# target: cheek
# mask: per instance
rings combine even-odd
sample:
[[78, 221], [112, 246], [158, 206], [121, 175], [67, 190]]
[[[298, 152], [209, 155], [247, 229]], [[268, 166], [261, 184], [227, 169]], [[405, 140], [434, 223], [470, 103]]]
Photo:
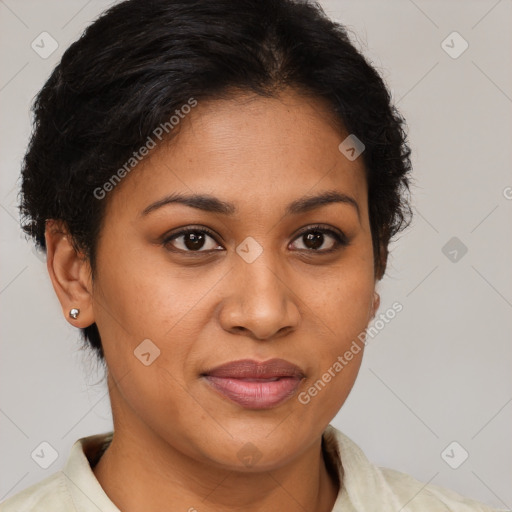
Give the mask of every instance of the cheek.
[[308, 295], [305, 301], [323, 321], [330, 334], [327, 338], [331, 340], [334, 347], [346, 342], [348, 338], [357, 337], [361, 331], [365, 329], [371, 318], [375, 287], [372, 256], [367, 250], [363, 258], [361, 250], [351, 255], [347, 255], [340, 265], [333, 269], [323, 278], [320, 286], [315, 286], [314, 291]]
[[[114, 394], [119, 394], [116, 403], [129, 404], [129, 410], [136, 414], [130, 420], [141, 419], [145, 424], [158, 425], [158, 429], [167, 439], [179, 442], [177, 432], [192, 428], [186, 418], [200, 419], [206, 413], [191, 396], [187, 388], [186, 373], [190, 362], [193, 343], [202, 327], [197, 315], [201, 310], [195, 291], [184, 285], [177, 279], [157, 268], [149, 262], [142, 260], [137, 262], [132, 259], [130, 265], [122, 263], [104, 268], [98, 279], [97, 324], [102, 336], [105, 356], [110, 374], [116, 383]], [[195, 304], [195, 316], [187, 315]]]
[[[166, 397], [173, 403], [180, 400], [179, 393], [175, 396], [173, 389], [180, 389], [194, 365], [196, 355], [193, 349], [194, 345], [209, 318], [206, 307], [205, 292], [214, 286], [219, 277], [206, 273], [204, 279], [193, 278], [193, 272], [188, 276], [176, 266], [172, 267], [165, 258], [151, 258], [151, 251], [137, 252], [122, 251], [111, 259], [103, 257], [102, 268], [98, 267], [98, 277], [95, 290], [95, 319], [102, 337], [105, 356], [111, 372], [117, 381], [129, 373], [129, 379], [123, 381], [130, 400], [136, 408], [144, 409], [145, 403], [137, 403], [142, 395]], [[131, 381], [138, 382], [131, 393]]]
[[308, 411], [308, 418], [332, 418], [344, 403], [354, 384], [361, 364], [364, 351], [364, 339], [365, 331], [371, 317], [375, 283], [373, 277], [373, 263], [366, 258], [354, 258], [349, 260], [324, 282], [322, 294], [317, 287], [315, 296], [311, 295], [307, 301], [312, 313], [312, 318], [316, 318], [312, 328], [316, 339], [315, 344], [317, 348], [312, 356], [311, 374], [297, 399]]
[[[188, 287], [173, 275], [177, 272], [169, 266], [163, 266], [161, 257], [159, 262], [151, 257], [151, 251], [138, 251], [120, 250], [118, 255], [112, 250], [112, 257], [108, 259], [109, 247], [105, 246], [102, 258], [102, 266], [98, 268], [95, 292], [98, 328], [101, 322], [106, 333], [110, 334], [116, 333], [113, 339], [122, 339], [125, 346], [127, 337], [134, 343], [139, 343], [144, 339], [160, 339], [163, 333], [171, 331], [179, 320], [193, 305], [194, 295], [185, 293]], [[124, 245], [130, 247], [129, 242]]]

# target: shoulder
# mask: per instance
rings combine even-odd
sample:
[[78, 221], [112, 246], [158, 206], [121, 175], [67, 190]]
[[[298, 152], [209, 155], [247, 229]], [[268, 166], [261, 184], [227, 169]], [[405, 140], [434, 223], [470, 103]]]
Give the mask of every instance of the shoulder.
[[426, 484], [417, 480], [411, 476], [388, 468], [376, 468], [381, 474], [389, 487], [403, 505], [404, 511], [415, 512], [421, 512], [425, 511], [434, 512], [498, 512], [498, 509], [489, 506], [465, 497], [451, 490], [432, 484]]
[[101, 510], [105, 512], [119, 512], [102, 489], [91, 468], [91, 462], [94, 463], [112, 439], [113, 431], [80, 438], [73, 444], [66, 462], [62, 470], [55, 473], [9, 498], [0, 504], [0, 512], [84, 512]]
[[76, 511], [67, 487], [64, 474], [60, 471], [51, 475], [45, 479], [29, 487], [9, 498], [0, 504], [0, 512], [45, 512], [49, 511], [56, 512], [61, 512]]
[[326, 452], [338, 469], [339, 479], [342, 483], [339, 497], [333, 512], [348, 510], [362, 511], [377, 510], [389, 510], [407, 512], [499, 512], [497, 509], [465, 497], [455, 492], [436, 485], [419, 481], [407, 474], [391, 469], [378, 467], [369, 461], [359, 446], [339, 430], [329, 425], [324, 433]]

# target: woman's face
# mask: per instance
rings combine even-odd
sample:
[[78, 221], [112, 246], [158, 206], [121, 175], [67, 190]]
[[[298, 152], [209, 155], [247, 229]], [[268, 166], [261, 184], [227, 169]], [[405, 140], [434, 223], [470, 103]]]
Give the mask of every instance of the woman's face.
[[[170, 144], [157, 146], [110, 194], [98, 247], [92, 306], [103, 344], [110, 376], [111, 398], [117, 430], [135, 431], [138, 439], [154, 437], [194, 459], [227, 468], [248, 469], [246, 456], [253, 457], [259, 468], [272, 468], [291, 460], [319, 437], [345, 401], [357, 376], [363, 351], [353, 349], [350, 361], [344, 356], [367, 325], [374, 312], [374, 267], [365, 178], [362, 157], [351, 162], [337, 148], [349, 133], [340, 133], [329, 120], [322, 104], [289, 91], [276, 100], [250, 96], [200, 103], [181, 122], [180, 133]], [[235, 380], [230, 372], [214, 376], [211, 369], [238, 360], [267, 361], [278, 357], [298, 367], [300, 373], [275, 380]], [[175, 194], [184, 197], [209, 196], [187, 204], [164, 201]], [[343, 200], [305, 202], [328, 193]], [[195, 228], [191, 233], [179, 233], [185, 228]], [[334, 363], [343, 359], [342, 370]], [[347, 244], [337, 241], [337, 232]]]

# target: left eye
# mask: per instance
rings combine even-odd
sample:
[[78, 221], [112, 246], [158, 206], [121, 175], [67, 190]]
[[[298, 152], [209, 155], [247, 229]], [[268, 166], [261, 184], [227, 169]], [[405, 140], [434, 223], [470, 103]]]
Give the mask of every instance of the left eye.
[[[308, 250], [320, 252], [330, 252], [335, 250], [339, 247], [344, 246], [348, 244], [344, 236], [330, 229], [319, 227], [314, 227], [302, 232], [296, 239], [302, 241], [304, 248], [299, 247], [298, 250]], [[321, 249], [325, 242], [326, 236], [332, 240], [330, 246], [326, 249]]]

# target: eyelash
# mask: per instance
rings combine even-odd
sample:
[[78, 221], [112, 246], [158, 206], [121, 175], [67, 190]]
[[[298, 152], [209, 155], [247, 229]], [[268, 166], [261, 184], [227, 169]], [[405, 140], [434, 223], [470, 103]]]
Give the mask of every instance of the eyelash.
[[[349, 241], [343, 232], [324, 227], [321, 225], [312, 225], [314, 226], [309, 226], [297, 234], [294, 241], [298, 239], [302, 236], [310, 232], [317, 232], [329, 235], [333, 237], [335, 242], [334, 246], [330, 249], [326, 250], [304, 249], [299, 249], [299, 251], [320, 254], [326, 254], [334, 252], [349, 245]], [[170, 243], [181, 236], [191, 233], [195, 233], [208, 234], [217, 244], [216, 236], [213, 232], [206, 228], [190, 227], [186, 227], [175, 233], [168, 236], [163, 240], [162, 245], [167, 248]], [[168, 250], [181, 253], [196, 254], [207, 253], [219, 250], [217, 249], [203, 251], [205, 250], [192, 251], [173, 248]]]

